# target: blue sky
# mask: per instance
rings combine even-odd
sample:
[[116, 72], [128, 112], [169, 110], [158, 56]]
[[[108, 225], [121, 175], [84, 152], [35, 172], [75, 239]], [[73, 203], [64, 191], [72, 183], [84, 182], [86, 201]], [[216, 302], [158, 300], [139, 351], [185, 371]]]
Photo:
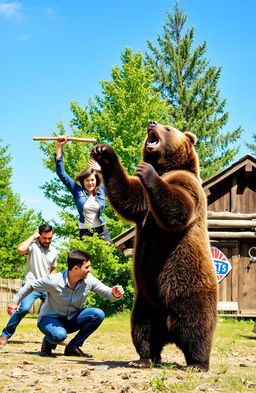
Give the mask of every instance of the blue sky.
[[[40, 186], [51, 177], [50, 171], [43, 167], [41, 153], [37, 142], [32, 141], [33, 136], [50, 136], [59, 120], [63, 120], [67, 129], [71, 118], [70, 103], [73, 99], [83, 106], [87, 104], [88, 98], [100, 93], [99, 80], [109, 80], [112, 67], [120, 62], [120, 53], [127, 46], [134, 50], [146, 51], [146, 39], [156, 43], [157, 34], [161, 33], [167, 10], [172, 10], [174, 1], [160, 0], [156, 1], [140, 0], [121, 1], [117, 0], [99, 1], [79, 0], [21, 0], [14, 1], [0, 0], [0, 44], [1, 62], [0, 85], [0, 136], [6, 144], [10, 144], [10, 152], [13, 157], [13, 188], [27, 205], [43, 212], [43, 216], [48, 220], [56, 215], [56, 206], [44, 197]], [[256, 26], [255, 22], [256, 0], [181, 0], [180, 4], [188, 16], [188, 27], [195, 26], [195, 44], [207, 41], [208, 46], [207, 57], [212, 65], [223, 67], [219, 86], [222, 97], [228, 100], [226, 110], [231, 114], [227, 128], [231, 130], [241, 125], [245, 130], [241, 142], [241, 149], [238, 158], [249, 152], [243, 142], [252, 142], [252, 134], [256, 132], [255, 96], [256, 86], [255, 70], [256, 66]]]

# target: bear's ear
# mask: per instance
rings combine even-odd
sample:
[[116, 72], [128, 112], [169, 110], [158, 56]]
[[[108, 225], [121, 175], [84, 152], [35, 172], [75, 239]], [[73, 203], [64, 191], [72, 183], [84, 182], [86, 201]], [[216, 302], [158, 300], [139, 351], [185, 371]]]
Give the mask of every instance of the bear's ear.
[[189, 140], [192, 144], [195, 144], [197, 140], [197, 136], [194, 134], [190, 132], [186, 132], [184, 133], [185, 135]]

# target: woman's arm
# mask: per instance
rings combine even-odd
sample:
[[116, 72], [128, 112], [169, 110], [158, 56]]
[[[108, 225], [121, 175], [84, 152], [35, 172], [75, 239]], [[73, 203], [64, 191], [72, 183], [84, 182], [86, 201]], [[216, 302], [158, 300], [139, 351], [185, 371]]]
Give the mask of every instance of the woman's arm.
[[73, 193], [74, 188], [76, 184], [72, 178], [66, 173], [63, 160], [63, 147], [67, 142], [67, 136], [63, 135], [65, 136], [59, 136], [57, 141], [57, 145], [56, 154], [54, 157], [55, 158], [56, 172], [57, 175], [70, 192]]
[[63, 146], [68, 142], [67, 137], [69, 136], [63, 135], [62, 135], [58, 137], [57, 143], [56, 158], [58, 158], [62, 157], [63, 153]]

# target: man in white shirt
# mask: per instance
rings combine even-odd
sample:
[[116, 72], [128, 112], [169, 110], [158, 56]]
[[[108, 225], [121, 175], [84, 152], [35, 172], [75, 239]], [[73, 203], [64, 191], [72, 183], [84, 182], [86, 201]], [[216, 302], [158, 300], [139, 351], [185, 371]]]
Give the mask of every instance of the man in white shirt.
[[[47, 224], [42, 224], [39, 228], [39, 232], [36, 232], [23, 242], [19, 244], [17, 250], [20, 255], [27, 255], [27, 269], [24, 278], [24, 285], [28, 283], [43, 277], [51, 273], [56, 273], [57, 259], [57, 251], [51, 244], [53, 236], [53, 227]], [[0, 338], [0, 344], [5, 345], [10, 337], [13, 335], [17, 327], [20, 322], [28, 312], [38, 297], [44, 302], [45, 301], [47, 293], [38, 291], [40, 292], [34, 292], [25, 297], [21, 302], [19, 306], [19, 309], [12, 314], [8, 305], [8, 313], [11, 317], [2, 332]]]

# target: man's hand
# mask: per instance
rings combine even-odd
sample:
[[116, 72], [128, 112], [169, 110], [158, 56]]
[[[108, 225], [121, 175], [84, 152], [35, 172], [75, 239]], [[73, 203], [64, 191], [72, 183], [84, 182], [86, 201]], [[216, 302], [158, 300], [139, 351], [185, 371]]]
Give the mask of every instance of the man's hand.
[[35, 241], [39, 240], [40, 235], [39, 232], [36, 231], [33, 235], [33, 240]]
[[123, 296], [124, 292], [123, 287], [121, 285], [117, 285], [113, 287], [112, 288], [112, 294], [116, 297], [118, 298]]
[[30, 245], [35, 241], [38, 241], [40, 239], [40, 235], [39, 232], [36, 231], [27, 239], [20, 243], [17, 249], [17, 250], [20, 255], [24, 255], [28, 253]]
[[11, 316], [18, 308], [18, 304], [14, 303], [15, 302], [10, 302], [7, 309], [7, 313]]

